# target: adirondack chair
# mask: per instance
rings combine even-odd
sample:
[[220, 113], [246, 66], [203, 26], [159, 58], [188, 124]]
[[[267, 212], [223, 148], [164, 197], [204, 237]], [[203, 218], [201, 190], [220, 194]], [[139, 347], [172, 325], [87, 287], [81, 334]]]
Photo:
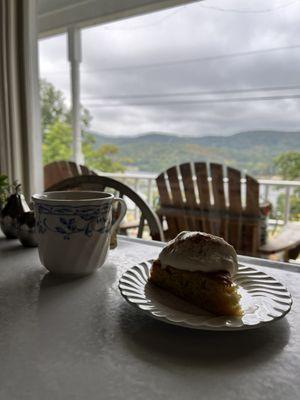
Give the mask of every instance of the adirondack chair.
[[[68, 178], [76, 177], [81, 176], [97, 176], [97, 174], [86, 166], [77, 164], [75, 162], [62, 160], [60, 161], [56, 161], [46, 165], [44, 168], [44, 185], [45, 191], [47, 191], [57, 184], [58, 184]], [[132, 221], [122, 221], [120, 229], [121, 233], [127, 234], [128, 231], [139, 227], [139, 221], [134, 220]]]
[[67, 178], [76, 176], [85, 175], [97, 175], [87, 167], [83, 165], [79, 165], [74, 162], [70, 161], [60, 160], [62, 161], [56, 161], [46, 165], [44, 168], [44, 187], [46, 191], [50, 187], [56, 183], [61, 181]]
[[260, 247], [263, 243], [263, 237], [262, 233], [265, 226], [265, 219], [259, 203], [259, 183], [249, 175], [242, 177], [241, 172], [236, 169], [213, 163], [196, 162], [182, 164], [178, 166], [174, 166], [163, 172], [156, 179], [160, 202], [160, 207], [157, 211], [159, 215], [167, 224], [166, 238], [170, 239], [176, 236], [182, 230], [199, 230], [220, 236], [233, 245], [238, 253], [254, 256], [260, 256]]
[[287, 262], [291, 259], [294, 260], [298, 258], [300, 251], [300, 222], [288, 222], [283, 228], [275, 237], [269, 240], [263, 245], [259, 248], [262, 255], [270, 255], [275, 254], [279, 252], [283, 252], [283, 261]]
[[138, 238], [142, 238], [146, 225], [148, 226], [150, 235], [153, 240], [164, 241], [164, 236], [160, 222], [156, 214], [151, 209], [147, 203], [132, 189], [123, 183], [109, 177], [93, 175], [88, 176], [84, 175], [82, 176], [77, 176], [68, 178], [56, 183], [47, 189], [47, 191], [79, 190], [106, 191], [112, 192], [122, 198], [126, 197], [132, 201], [139, 210], [139, 220], [133, 223], [123, 222], [120, 227], [122, 233], [127, 233], [128, 229], [136, 228], [136, 234]]

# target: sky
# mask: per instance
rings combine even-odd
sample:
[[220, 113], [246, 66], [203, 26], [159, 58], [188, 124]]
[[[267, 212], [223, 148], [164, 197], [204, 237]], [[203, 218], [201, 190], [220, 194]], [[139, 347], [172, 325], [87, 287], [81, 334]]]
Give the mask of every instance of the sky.
[[[206, 0], [146, 15], [82, 30], [81, 102], [92, 114], [91, 130], [108, 135], [135, 135], [151, 132], [161, 132], [189, 136], [230, 135], [240, 131], [263, 130], [300, 131], [300, 0]], [[70, 80], [66, 34], [39, 40], [40, 76], [51, 82], [65, 94], [66, 102], [70, 103]]]

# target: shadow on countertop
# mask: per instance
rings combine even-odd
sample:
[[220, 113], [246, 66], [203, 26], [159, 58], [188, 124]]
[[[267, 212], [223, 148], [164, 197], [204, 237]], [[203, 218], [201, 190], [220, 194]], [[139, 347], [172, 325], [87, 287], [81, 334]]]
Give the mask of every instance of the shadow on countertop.
[[177, 365], [189, 367], [203, 367], [214, 370], [219, 369], [249, 367], [254, 367], [269, 360], [282, 351], [289, 341], [290, 329], [288, 322], [285, 318], [260, 328], [241, 331], [210, 331], [189, 329], [161, 322], [143, 314], [125, 303], [121, 307], [119, 315], [120, 330], [126, 346], [137, 358], [141, 358], [148, 362], [163, 366], [170, 365]]

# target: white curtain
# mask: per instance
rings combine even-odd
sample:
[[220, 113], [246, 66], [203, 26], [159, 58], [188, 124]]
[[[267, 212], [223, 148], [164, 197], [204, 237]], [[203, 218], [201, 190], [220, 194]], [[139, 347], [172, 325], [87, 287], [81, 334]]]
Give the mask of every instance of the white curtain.
[[0, 173], [8, 175], [10, 182], [17, 180], [22, 184], [24, 193], [29, 197], [32, 192], [42, 189], [41, 149], [38, 89], [37, 48], [36, 9], [36, 0], [0, 0]]

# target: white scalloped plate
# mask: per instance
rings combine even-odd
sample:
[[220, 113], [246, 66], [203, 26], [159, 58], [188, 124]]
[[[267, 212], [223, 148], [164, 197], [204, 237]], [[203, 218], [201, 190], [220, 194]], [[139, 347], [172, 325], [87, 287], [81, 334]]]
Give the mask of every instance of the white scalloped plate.
[[148, 280], [152, 259], [134, 266], [125, 272], [122, 276], [119, 282], [119, 288], [122, 295], [128, 302], [150, 316], [167, 323], [196, 329], [209, 330], [241, 330], [257, 328], [276, 320], [280, 319], [288, 313], [292, 304], [292, 299], [290, 294], [282, 284], [272, 277], [262, 272], [250, 267], [239, 265], [239, 270], [235, 277], [235, 281], [239, 286], [239, 292], [241, 295], [241, 305], [244, 313], [242, 317], [216, 316], [188, 303], [148, 282]]

